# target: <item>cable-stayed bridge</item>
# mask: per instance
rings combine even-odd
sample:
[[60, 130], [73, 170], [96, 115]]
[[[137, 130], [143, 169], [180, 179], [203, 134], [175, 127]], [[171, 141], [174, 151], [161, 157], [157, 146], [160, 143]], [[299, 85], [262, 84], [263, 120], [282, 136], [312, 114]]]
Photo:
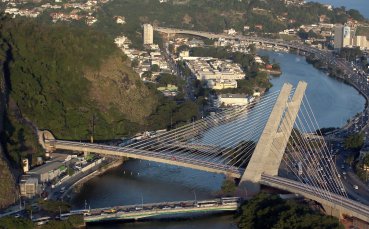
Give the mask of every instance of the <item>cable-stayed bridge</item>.
[[369, 207], [348, 198], [347, 194], [338, 174], [336, 167], [326, 143], [322, 137], [311, 138], [312, 133], [321, 134], [316, 132], [320, 129], [305, 93], [307, 84], [301, 81], [295, 89], [289, 84], [285, 84], [280, 91], [269, 93], [245, 106], [230, 109], [225, 109], [218, 113], [150, 138], [143, 139], [123, 147], [58, 140], [48, 131], [39, 131], [40, 142], [47, 151], [53, 151], [58, 149], [97, 153], [107, 155], [141, 159], [191, 168], [216, 173], [221, 173], [240, 180], [239, 187], [252, 195], [260, 191], [260, 184], [266, 185], [302, 195], [322, 204], [328, 213], [339, 217], [345, 214], [369, 222]]

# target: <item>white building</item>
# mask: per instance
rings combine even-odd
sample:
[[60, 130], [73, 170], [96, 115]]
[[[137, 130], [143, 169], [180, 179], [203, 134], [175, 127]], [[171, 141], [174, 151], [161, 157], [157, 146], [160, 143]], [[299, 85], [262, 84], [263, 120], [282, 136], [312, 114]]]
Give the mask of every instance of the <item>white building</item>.
[[253, 97], [249, 97], [245, 94], [222, 94], [224, 95], [219, 95], [218, 98], [219, 105], [226, 106], [244, 106], [253, 101]]
[[351, 36], [351, 31], [350, 27], [346, 26], [344, 26], [343, 29], [343, 47], [353, 46], [352, 45]]
[[237, 88], [237, 81], [235, 80], [208, 80], [207, 83], [208, 88], [210, 88], [216, 90], [220, 90], [230, 88]]
[[145, 24], [143, 25], [144, 29], [144, 34], [143, 38], [144, 42], [144, 45], [148, 45], [153, 44], [153, 26], [150, 24]]

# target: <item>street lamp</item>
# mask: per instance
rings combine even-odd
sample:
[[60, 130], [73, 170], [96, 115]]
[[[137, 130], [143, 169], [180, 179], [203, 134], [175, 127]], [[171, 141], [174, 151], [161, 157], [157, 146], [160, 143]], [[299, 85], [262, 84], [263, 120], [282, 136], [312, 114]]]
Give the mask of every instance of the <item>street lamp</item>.
[[197, 199], [196, 192], [194, 189], [193, 191], [195, 199], [195, 203], [197, 203]]
[[141, 207], [143, 210], [143, 194], [141, 192]]

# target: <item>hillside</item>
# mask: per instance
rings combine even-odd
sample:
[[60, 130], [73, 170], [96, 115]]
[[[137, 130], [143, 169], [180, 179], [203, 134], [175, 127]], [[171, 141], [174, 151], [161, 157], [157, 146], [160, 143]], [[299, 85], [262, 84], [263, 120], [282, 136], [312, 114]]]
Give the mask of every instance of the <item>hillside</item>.
[[11, 167], [20, 167], [22, 158], [29, 158], [34, 165], [37, 156], [43, 156], [43, 151], [37, 143], [35, 133], [37, 129], [50, 129], [59, 139], [87, 140], [93, 132], [95, 140], [112, 139], [134, 133], [147, 124], [147, 118], [155, 112], [161, 99], [154, 91], [146, 87], [130, 67], [130, 63], [120, 50], [116, 48], [112, 40], [104, 34], [92, 30], [53, 25], [39, 24], [31, 20], [1, 18], [0, 23], [0, 61], [7, 91], [1, 94], [1, 99], [6, 104], [3, 122], [4, 130], [1, 135], [1, 141], [5, 153], [0, 152], [0, 197], [0, 208], [14, 201], [15, 185], [6, 158], [12, 163]]
[[[284, 4], [281, 0], [229, 0], [225, 1], [219, 0], [188, 0], [184, 1], [174, 0], [168, 0], [165, 4], [158, 1], [142, 0], [120, 0], [118, 1], [111, 1], [103, 6], [98, 12], [98, 22], [92, 26], [110, 34], [117, 35], [123, 33], [131, 39], [135, 46], [139, 47], [142, 43], [141, 28], [142, 24], [149, 23], [166, 27], [170, 27], [218, 32], [223, 32], [223, 30], [233, 28], [239, 31], [243, 31], [245, 26], [249, 26], [249, 31], [253, 32], [274, 33], [281, 31], [285, 29], [298, 27], [303, 24], [314, 24], [318, 23], [322, 14], [328, 23], [342, 23], [347, 21], [350, 17], [361, 21], [365, 20], [361, 14], [356, 10], [347, 10], [340, 8], [328, 9], [319, 3], [309, 2], [302, 6]], [[127, 23], [123, 25], [117, 24], [113, 17], [117, 15], [124, 16]]]

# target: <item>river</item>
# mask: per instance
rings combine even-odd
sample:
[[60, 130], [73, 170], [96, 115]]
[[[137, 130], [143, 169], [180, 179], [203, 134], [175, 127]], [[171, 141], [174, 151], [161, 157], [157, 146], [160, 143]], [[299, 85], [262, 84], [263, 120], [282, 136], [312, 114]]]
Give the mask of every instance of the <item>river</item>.
[[[129, 160], [122, 166], [111, 170], [102, 175], [93, 178], [84, 185], [79, 193], [75, 195], [72, 202], [74, 208], [84, 208], [85, 202], [93, 208], [118, 205], [135, 204], [154, 202], [213, 198], [221, 186], [224, 176], [190, 169], [138, 160]], [[270, 78], [273, 86], [269, 92], [278, 91], [285, 82], [296, 85], [300, 79], [308, 83], [307, 95], [321, 127], [341, 126], [351, 117], [364, 109], [365, 99], [352, 87], [327, 76], [307, 63], [304, 58], [292, 54], [263, 51], [259, 51], [260, 55], [269, 55], [270, 59], [280, 63], [283, 72], [282, 76]], [[218, 215], [200, 218], [164, 221], [160, 220], [141, 222], [124, 223], [118, 222], [110, 224], [90, 225], [86, 228], [100, 229], [105, 228], [138, 228], [142, 229], [161, 228], [179, 229], [192, 228], [211, 228], [216, 229], [237, 228], [232, 215]]]
[[365, 17], [369, 19], [369, 4], [368, 0], [311, 0], [309, 1], [318, 2], [324, 4], [329, 4], [334, 6], [335, 7], [345, 6], [347, 10], [348, 9], [355, 9], [359, 11]]

